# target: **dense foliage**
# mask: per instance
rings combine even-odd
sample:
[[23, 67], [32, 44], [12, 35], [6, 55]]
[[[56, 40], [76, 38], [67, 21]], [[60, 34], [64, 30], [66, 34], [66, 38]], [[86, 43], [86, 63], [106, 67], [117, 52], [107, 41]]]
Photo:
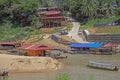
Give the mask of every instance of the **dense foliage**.
[[[114, 15], [120, 15], [120, 0], [59, 0], [59, 2], [58, 2], [60, 6], [60, 7], [65, 8], [63, 9], [69, 8], [69, 12], [70, 10], [75, 18], [76, 17], [78, 19], [80, 18], [81, 20], [86, 19], [91, 19], [103, 17], [108, 17]], [[114, 5], [116, 6], [113, 6]]]
[[[40, 28], [41, 26], [41, 22], [40, 24], [39, 18], [42, 17], [36, 14], [40, 7], [46, 7], [52, 5], [53, 5], [52, 0], [0, 0], [0, 41], [16, 41], [24, 39], [28, 40], [27, 39], [31, 38], [32, 35], [37, 35], [42, 33], [42, 31], [40, 30], [34, 30]], [[38, 37], [37, 39], [36, 37], [36, 41], [38, 41], [42, 39], [42, 37]]]
[[38, 9], [40, 4], [39, 5], [39, 0], [0, 0], [0, 24], [6, 23], [4, 24], [9, 23], [13, 24], [11, 25], [25, 26], [34, 24], [34, 23], [37, 19], [37, 15], [35, 15], [35, 13]]
[[54, 5], [54, 1], [52, 0], [39, 0], [39, 1], [41, 5], [41, 7], [55, 6]]

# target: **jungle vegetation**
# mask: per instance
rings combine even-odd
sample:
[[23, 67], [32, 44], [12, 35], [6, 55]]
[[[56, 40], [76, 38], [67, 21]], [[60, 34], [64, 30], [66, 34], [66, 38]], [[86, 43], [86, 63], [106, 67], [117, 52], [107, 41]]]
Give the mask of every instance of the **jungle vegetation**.
[[59, 0], [58, 2], [60, 7], [64, 9], [65, 10], [67, 10], [71, 12], [75, 18], [81, 21], [91, 20], [92, 19], [105, 18], [113, 16], [119, 16], [120, 18], [120, 0]]

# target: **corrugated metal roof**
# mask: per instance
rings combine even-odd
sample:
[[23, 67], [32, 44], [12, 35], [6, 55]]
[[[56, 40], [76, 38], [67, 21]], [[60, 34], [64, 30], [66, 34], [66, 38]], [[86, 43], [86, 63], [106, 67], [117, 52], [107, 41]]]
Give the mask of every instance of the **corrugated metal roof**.
[[0, 45], [16, 45], [21, 44], [21, 42], [0, 42]]
[[22, 46], [17, 49], [21, 49], [21, 50], [26, 48], [32, 45], [30, 44], [26, 44]]
[[71, 46], [69, 47], [74, 48], [98, 48], [102, 46], [102, 43], [73, 43], [69, 45]]
[[35, 45], [31, 44], [27, 44], [25, 45], [24, 45], [18, 48], [18, 49], [23, 50], [51, 50], [51, 48], [47, 46], [36, 44]]

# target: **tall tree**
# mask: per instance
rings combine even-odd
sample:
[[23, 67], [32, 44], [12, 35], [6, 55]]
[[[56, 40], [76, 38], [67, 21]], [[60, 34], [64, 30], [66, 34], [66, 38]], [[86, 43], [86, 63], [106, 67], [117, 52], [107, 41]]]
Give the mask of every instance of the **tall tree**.
[[98, 2], [95, 0], [81, 0], [81, 7], [80, 8], [82, 15], [87, 16], [93, 18], [97, 15], [97, 6]]
[[60, 4], [64, 6], [67, 6], [69, 9], [73, 14], [76, 18], [80, 18], [78, 17], [83, 18], [97, 18], [95, 17], [99, 14], [103, 14], [105, 16], [109, 16], [114, 15], [114, 13], [115, 11], [119, 12], [119, 7], [116, 9], [118, 10], [116, 10], [110, 6], [112, 5], [110, 4], [114, 4], [112, 3], [116, 4], [116, 2], [119, 6], [120, 2], [120, 0], [59, 0], [62, 2]]
[[5, 20], [9, 20], [10, 21], [14, 24], [16, 24], [22, 26], [31, 25], [32, 21], [33, 22], [30, 16], [36, 16], [35, 13], [38, 9], [39, 7], [39, 1], [37, 0], [0, 0], [0, 4], [1, 10], [0, 11], [0, 15], [2, 18], [1, 17], [1, 22]]

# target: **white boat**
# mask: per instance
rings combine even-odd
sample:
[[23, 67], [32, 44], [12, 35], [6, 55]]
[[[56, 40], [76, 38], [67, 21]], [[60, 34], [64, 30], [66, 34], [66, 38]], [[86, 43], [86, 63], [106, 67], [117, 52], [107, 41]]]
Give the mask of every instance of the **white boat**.
[[102, 62], [93, 61], [89, 61], [88, 66], [90, 67], [102, 69], [105, 69], [114, 71], [118, 71], [118, 67], [115, 65]]

